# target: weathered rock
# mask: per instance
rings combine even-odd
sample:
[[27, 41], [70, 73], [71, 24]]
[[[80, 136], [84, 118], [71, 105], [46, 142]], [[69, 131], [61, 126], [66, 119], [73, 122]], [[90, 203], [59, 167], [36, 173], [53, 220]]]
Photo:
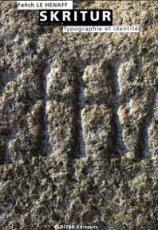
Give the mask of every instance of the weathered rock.
[[147, 2], [81, 1], [79, 7], [106, 8], [113, 8], [114, 20], [115, 24], [140, 24], [140, 34], [63, 34], [59, 27], [39, 27], [37, 12], [17, 12], [14, 3], [1, 2], [1, 18], [0, 53], [1, 57], [0, 74], [0, 213], [0, 229], [53, 229], [54, 224], [73, 224], [96, 225], [100, 229], [157, 229], [158, 164], [158, 132], [157, 93], [158, 89], [156, 29], [158, 14], [156, 1]]

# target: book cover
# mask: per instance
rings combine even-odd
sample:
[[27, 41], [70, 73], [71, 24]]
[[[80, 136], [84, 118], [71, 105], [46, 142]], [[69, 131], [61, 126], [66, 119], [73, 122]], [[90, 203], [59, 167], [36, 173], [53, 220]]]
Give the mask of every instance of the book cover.
[[93, 229], [106, 230], [141, 229], [156, 230], [158, 226], [158, 123], [158, 76], [157, 72], [158, 56], [158, 1], [107, 1], [59, 0], [57, 1], [0, 1], [0, 229], [4, 230], [17, 229], [33, 230], [38, 229]]

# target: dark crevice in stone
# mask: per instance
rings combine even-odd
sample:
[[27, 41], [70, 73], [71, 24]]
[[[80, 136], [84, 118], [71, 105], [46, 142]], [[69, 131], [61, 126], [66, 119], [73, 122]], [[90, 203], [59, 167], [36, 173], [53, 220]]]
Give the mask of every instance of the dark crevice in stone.
[[70, 151], [68, 151], [67, 168], [68, 176], [71, 181], [74, 181], [75, 179], [75, 166], [74, 168], [75, 159], [77, 159], [84, 156], [85, 154], [85, 145], [83, 135], [82, 125], [81, 114], [82, 109], [84, 105], [83, 87], [83, 83], [82, 79], [83, 73], [79, 67], [75, 66], [72, 69], [72, 81], [71, 83], [73, 87], [72, 104], [72, 110], [73, 108], [72, 115], [72, 121], [71, 136]]
[[120, 88], [119, 81], [118, 71], [119, 63], [115, 63], [113, 69], [114, 67], [114, 99], [114, 115], [116, 130], [116, 152], [120, 154], [126, 153], [125, 152], [126, 150], [123, 138], [123, 133], [122, 126], [120, 120], [118, 111], [121, 104]]
[[5, 157], [6, 147], [3, 139], [1, 137], [0, 142], [0, 165], [2, 165], [6, 163]]
[[118, 81], [116, 72], [116, 68], [114, 65], [112, 60], [106, 59], [103, 63], [103, 74], [104, 74], [107, 81], [107, 84], [109, 95], [106, 96], [109, 98], [108, 105], [110, 111], [109, 112], [111, 113], [110, 124], [111, 129], [112, 130], [108, 131], [107, 144], [107, 150], [111, 157], [119, 156], [119, 155], [123, 153], [124, 149], [124, 148], [121, 125], [119, 119], [118, 113], [118, 109], [120, 104], [119, 89]]
[[74, 72], [74, 76], [72, 84], [73, 84], [73, 95], [74, 93], [72, 104], [73, 102], [73, 109], [72, 128], [72, 141], [71, 148], [72, 146], [72, 151], [75, 157], [80, 157], [84, 155], [85, 153], [85, 145], [83, 136], [82, 123], [81, 116], [81, 112], [84, 106], [83, 84], [83, 80], [82, 79], [83, 73], [79, 68], [75, 67], [74, 67], [73, 72]]
[[35, 73], [38, 78], [37, 80], [38, 82], [38, 89], [40, 94], [40, 98], [39, 98], [41, 102], [40, 108], [38, 112], [38, 115], [39, 127], [37, 135], [37, 146], [32, 151], [34, 156], [47, 155], [51, 153], [48, 151], [50, 144], [48, 139], [47, 136], [48, 131], [47, 130], [47, 116], [46, 111], [47, 93], [47, 71], [48, 65], [46, 60], [47, 58], [47, 53], [42, 53], [39, 58], [39, 62], [36, 69]]
[[148, 130], [150, 126], [152, 119], [154, 116], [154, 112], [156, 104], [157, 95], [157, 91], [151, 93], [151, 96], [149, 100], [147, 105], [146, 106], [147, 109], [146, 114], [142, 120], [139, 126], [139, 130], [138, 132], [136, 145], [135, 150], [135, 155], [139, 158], [144, 158], [149, 152], [148, 142], [149, 140], [148, 134]]

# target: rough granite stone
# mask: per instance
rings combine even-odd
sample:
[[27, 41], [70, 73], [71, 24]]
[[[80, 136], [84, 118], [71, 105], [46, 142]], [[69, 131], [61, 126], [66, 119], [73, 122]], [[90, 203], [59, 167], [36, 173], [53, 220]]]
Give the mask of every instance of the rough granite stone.
[[39, 27], [38, 22], [38, 12], [24, 12], [16, 10], [15, 3], [1, 1], [0, 36], [0, 185], [0, 229], [8, 230], [13, 229], [53, 229], [55, 224], [75, 224], [97, 226], [101, 230], [121, 230], [125, 229], [138, 230], [158, 230], [158, 80], [157, 67], [158, 61], [157, 34], [158, 5], [156, 1], [80, 1], [78, 8], [92, 8], [113, 9], [114, 21], [115, 25], [140, 25], [140, 33], [70, 34], [63, 34], [60, 27]]

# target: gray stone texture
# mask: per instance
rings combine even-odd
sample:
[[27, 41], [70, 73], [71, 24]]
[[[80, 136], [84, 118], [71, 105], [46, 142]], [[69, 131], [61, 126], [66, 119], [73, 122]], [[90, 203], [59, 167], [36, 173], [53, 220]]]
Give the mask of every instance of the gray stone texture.
[[96, 225], [100, 229], [116, 230], [129, 229], [157, 229], [158, 212], [157, 208], [158, 186], [158, 107], [157, 42], [157, 25], [158, 13], [156, 1], [120, 1], [80, 1], [79, 8], [113, 8], [114, 22], [118, 25], [124, 25], [139, 24], [141, 33], [77, 34], [63, 34], [60, 27], [39, 27], [38, 22], [38, 12], [17, 12], [14, 2], [1, 2], [0, 37], [0, 179], [0, 229], [53, 229], [54, 224], [73, 224]]

